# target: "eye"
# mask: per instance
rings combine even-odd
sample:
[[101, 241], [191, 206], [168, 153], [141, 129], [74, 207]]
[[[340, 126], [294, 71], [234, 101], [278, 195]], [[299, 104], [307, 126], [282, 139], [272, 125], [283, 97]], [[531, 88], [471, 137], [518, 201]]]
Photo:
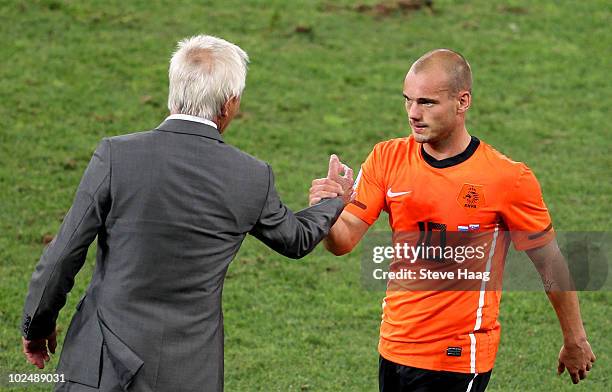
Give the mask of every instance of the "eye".
[[434, 103], [430, 102], [426, 102], [425, 104], [424, 102], [424, 106], [429, 108], [434, 106]]

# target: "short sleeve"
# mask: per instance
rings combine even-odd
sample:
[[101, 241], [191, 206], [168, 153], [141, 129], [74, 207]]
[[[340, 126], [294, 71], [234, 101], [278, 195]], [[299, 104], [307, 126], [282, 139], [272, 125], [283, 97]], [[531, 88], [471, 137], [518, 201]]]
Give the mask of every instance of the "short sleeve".
[[382, 182], [382, 169], [380, 165], [380, 152], [377, 145], [360, 168], [355, 184], [356, 197], [354, 201], [345, 207], [345, 210], [356, 216], [369, 225], [372, 225], [378, 218], [384, 206], [385, 200], [384, 186]]
[[534, 174], [526, 165], [522, 165], [520, 174], [515, 184], [511, 188], [506, 201], [503, 206], [502, 215], [505, 222], [509, 230], [514, 245], [517, 250], [527, 250], [539, 247], [545, 245], [553, 239], [555, 235], [548, 210], [543, 199], [541, 188]]

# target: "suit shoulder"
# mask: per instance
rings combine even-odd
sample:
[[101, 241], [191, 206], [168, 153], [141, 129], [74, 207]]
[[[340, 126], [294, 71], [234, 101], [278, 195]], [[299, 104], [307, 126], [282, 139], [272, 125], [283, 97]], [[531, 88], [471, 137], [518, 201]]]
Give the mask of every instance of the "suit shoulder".
[[145, 131], [140, 131], [132, 133], [113, 136], [105, 138], [114, 145], [121, 144], [138, 142], [139, 141], [143, 141], [152, 137], [154, 132], [151, 130]]
[[269, 167], [268, 163], [260, 159], [253, 156], [252, 155], [241, 150], [236, 147], [229, 144], [223, 145], [227, 148], [229, 153], [236, 159], [237, 163], [249, 166], [249, 167], [258, 169], [265, 170]]

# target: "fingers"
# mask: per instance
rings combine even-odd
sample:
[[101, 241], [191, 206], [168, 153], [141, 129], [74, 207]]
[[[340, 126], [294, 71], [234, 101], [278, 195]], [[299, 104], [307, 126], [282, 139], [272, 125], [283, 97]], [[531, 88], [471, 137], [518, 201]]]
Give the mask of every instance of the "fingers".
[[324, 188], [342, 189], [342, 187], [338, 182], [328, 178], [319, 178], [321, 179], [316, 179], [312, 181], [312, 187], [318, 186]]
[[48, 351], [46, 347], [42, 349], [41, 350], [40, 352], [45, 362], [48, 362], [50, 360], [50, 356]]
[[567, 369], [570, 376], [572, 380], [573, 384], [578, 384], [580, 380], [583, 380], [587, 378], [589, 370], [589, 369], [588, 365], [586, 368], [580, 369]]
[[310, 199], [320, 199], [318, 200], [325, 198], [333, 198], [339, 196], [339, 194], [335, 192], [320, 191], [312, 193]]
[[[345, 164], [343, 164], [335, 154], [331, 154], [330, 158], [327, 178], [336, 179], [340, 177], [345, 179], [353, 180], [353, 171], [350, 167]], [[341, 177], [340, 173], [344, 173], [345, 174]]]
[[36, 366], [40, 369], [44, 369], [44, 358], [42, 354], [38, 352], [33, 353], [29, 352], [31, 353], [26, 353], [26, 359], [32, 364]]
[[[316, 204], [323, 198], [341, 196], [345, 205], [351, 202], [356, 197], [353, 193], [354, 177], [353, 170], [348, 166], [340, 161], [337, 155], [333, 154], [330, 157], [327, 178], [314, 180], [310, 190], [309, 201], [310, 205]], [[336, 193], [334, 196], [329, 193]]]
[[330, 157], [327, 177], [329, 178], [333, 178], [337, 177], [340, 171], [341, 165], [338, 157], [334, 154], [333, 153]]
[[319, 179], [313, 180], [312, 185], [309, 191], [311, 195], [318, 192], [322, 192], [337, 193], [341, 195], [345, 192], [344, 191], [341, 185], [335, 181], [326, 178], [324, 179]]
[[595, 357], [587, 341], [583, 346], [571, 346], [568, 348], [563, 346], [560, 352], [559, 357], [558, 374], [562, 374], [564, 370], [567, 370], [573, 383], [578, 384], [582, 380], [586, 379], [593, 366], [593, 362], [595, 361]]
[[53, 354], [55, 354], [56, 346], [57, 348], [57, 343], [56, 332], [54, 332], [48, 339], [48, 345], [49, 351]]
[[34, 365], [40, 369], [42, 369], [44, 365], [42, 358], [36, 355], [30, 354], [26, 354], [26, 358], [28, 361], [29, 362]]
[[559, 360], [557, 372], [558, 372], [558, 375], [560, 375], [565, 371], [565, 367], [564, 363]]
[[326, 198], [332, 198], [342, 195], [336, 192], [320, 191], [313, 193], [313, 198], [317, 198], [321, 199]]
[[580, 379], [578, 372], [579, 371], [570, 371], [568, 368], [568, 371], [572, 380], [573, 384], [578, 384]]
[[328, 178], [324, 178], [320, 179], [316, 179], [312, 181], [312, 185], [309, 191], [309, 205], [311, 206], [321, 201], [321, 199], [328, 198], [333, 198], [344, 195], [344, 191], [341, 185], [334, 181]]
[[50, 361], [50, 356], [47, 350], [47, 340], [49, 344], [49, 351], [54, 354], [57, 345], [55, 332], [46, 339], [34, 340], [32, 341], [22, 338], [23, 351], [28, 362], [36, 366], [40, 369], [44, 369], [46, 362]]
[[312, 206], [318, 203], [323, 199], [328, 198], [335, 198], [339, 196], [337, 193], [329, 192], [321, 192], [314, 194], [310, 195], [309, 200], [309, 206]]
[[352, 183], [354, 179], [353, 174], [353, 170], [348, 166], [344, 164], [342, 164], [344, 173], [343, 179], [344, 178], [351, 181], [351, 183]]
[[334, 193], [320, 193], [322, 194], [317, 194], [317, 196], [311, 197], [309, 200], [309, 206], [312, 206], [318, 203], [323, 199], [328, 198], [333, 198], [338, 197], [338, 194]]

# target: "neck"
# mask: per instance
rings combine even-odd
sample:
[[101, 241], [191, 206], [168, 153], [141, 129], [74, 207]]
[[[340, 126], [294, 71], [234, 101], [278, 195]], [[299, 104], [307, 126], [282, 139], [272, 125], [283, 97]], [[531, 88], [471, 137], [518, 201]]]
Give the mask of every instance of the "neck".
[[441, 160], [455, 156], [463, 152], [467, 148], [471, 141], [471, 137], [464, 126], [460, 131], [453, 132], [450, 136], [443, 140], [433, 142], [425, 143], [423, 145], [424, 150], [430, 155], [437, 160]]
[[[216, 116], [212, 119], [209, 120], [211, 121], [217, 125], [217, 129], [220, 134], [224, 132], [223, 131], [226, 126], [225, 122], [224, 124], [221, 118], [217, 116]], [[173, 115], [177, 114], [181, 114], [181, 113], [173, 111], [170, 111], [170, 114]]]
[[222, 134], [224, 131], [227, 125], [220, 116], [215, 116], [210, 120], [213, 122], [217, 125], [217, 129], [220, 134]]

